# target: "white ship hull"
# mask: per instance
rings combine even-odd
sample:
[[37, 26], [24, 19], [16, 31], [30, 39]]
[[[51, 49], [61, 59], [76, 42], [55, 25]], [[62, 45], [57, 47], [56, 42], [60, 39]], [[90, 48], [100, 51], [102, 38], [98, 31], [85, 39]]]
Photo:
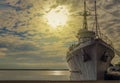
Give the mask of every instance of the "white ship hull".
[[113, 57], [114, 57], [114, 50], [111, 46], [107, 44], [103, 41], [100, 39], [96, 39], [94, 40], [88, 41], [81, 44], [69, 52], [68, 53], [66, 59], [67, 57], [67, 63], [68, 63], [71, 74], [70, 77], [71, 80], [103, 80], [104, 78], [104, 74], [107, 69], [109, 66]]

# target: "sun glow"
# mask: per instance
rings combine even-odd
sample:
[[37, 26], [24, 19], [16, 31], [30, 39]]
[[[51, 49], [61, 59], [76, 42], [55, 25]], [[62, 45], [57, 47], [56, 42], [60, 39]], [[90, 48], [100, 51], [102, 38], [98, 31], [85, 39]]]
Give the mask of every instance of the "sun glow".
[[46, 17], [48, 21], [48, 24], [52, 26], [53, 28], [57, 28], [57, 26], [64, 26], [66, 23], [68, 19], [68, 11], [65, 6], [60, 6], [56, 7], [56, 8], [51, 10], [51, 11], [46, 14]]

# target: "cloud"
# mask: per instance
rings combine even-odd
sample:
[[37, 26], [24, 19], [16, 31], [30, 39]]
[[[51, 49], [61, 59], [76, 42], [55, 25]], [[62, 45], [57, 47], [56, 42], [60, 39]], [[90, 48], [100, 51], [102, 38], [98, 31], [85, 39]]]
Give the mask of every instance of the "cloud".
[[2, 58], [6, 56], [6, 52], [9, 50], [6, 48], [0, 48], [0, 58]]
[[[0, 0], [0, 49], [0, 56], [3, 58], [0, 58], [0, 64], [1, 68], [53, 68], [67, 68], [66, 61], [65, 62], [66, 53], [68, 48], [72, 43], [77, 42], [77, 38], [75, 37], [79, 29], [82, 28], [82, 18], [78, 14], [83, 11], [83, 0], [28, 0]], [[120, 28], [119, 30], [120, 24], [119, 25], [120, 20], [119, 19], [120, 15], [119, 4], [119, 0], [99, 0], [98, 2], [97, 0], [98, 15], [101, 32], [109, 37], [113, 43], [115, 48], [120, 51], [120, 42], [117, 41], [120, 41]], [[65, 5], [68, 9], [70, 13], [69, 17], [69, 21], [67, 23], [64, 27], [59, 27], [56, 29], [52, 29], [47, 22], [47, 20], [45, 16], [51, 9], [55, 8], [60, 5]], [[93, 0], [87, 0], [88, 7], [92, 14], [94, 14], [93, 10], [94, 10]], [[88, 17], [90, 28], [91, 30], [93, 27], [94, 17]], [[116, 60], [118, 61], [115, 56], [114, 62]]]

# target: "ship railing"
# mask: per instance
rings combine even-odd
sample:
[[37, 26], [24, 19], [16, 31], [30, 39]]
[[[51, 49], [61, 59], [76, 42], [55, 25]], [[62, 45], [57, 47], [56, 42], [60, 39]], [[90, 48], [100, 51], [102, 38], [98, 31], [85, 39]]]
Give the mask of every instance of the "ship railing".
[[[113, 47], [113, 44], [111, 40], [106, 36], [102, 33], [100, 33], [99, 37], [110, 46]], [[83, 41], [76, 44], [77, 43], [72, 44], [69, 48], [69, 51], [73, 50], [73, 49], [81, 44], [92, 40], [89, 39], [84, 41]]]
[[102, 33], [100, 33], [100, 38], [109, 45], [113, 47], [113, 43], [112, 42], [107, 36]]
[[69, 52], [69, 51], [74, 50], [73, 49], [81, 44], [92, 40], [93, 39], [89, 40], [85, 40], [81, 42], [76, 43], [76, 42], [69, 47], [69, 49], [68, 54]]
[[72, 44], [69, 48], [70, 51], [74, 49], [76, 46], [76, 44]]

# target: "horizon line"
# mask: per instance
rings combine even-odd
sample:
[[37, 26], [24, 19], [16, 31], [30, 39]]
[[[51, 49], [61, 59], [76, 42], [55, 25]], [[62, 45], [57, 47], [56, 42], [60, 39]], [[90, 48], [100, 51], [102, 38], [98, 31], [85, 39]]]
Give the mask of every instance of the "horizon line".
[[55, 71], [63, 70], [64, 71], [68, 71], [70, 69], [0, 69], [0, 71], [49, 71], [47, 70], [52, 71], [54, 70]]

